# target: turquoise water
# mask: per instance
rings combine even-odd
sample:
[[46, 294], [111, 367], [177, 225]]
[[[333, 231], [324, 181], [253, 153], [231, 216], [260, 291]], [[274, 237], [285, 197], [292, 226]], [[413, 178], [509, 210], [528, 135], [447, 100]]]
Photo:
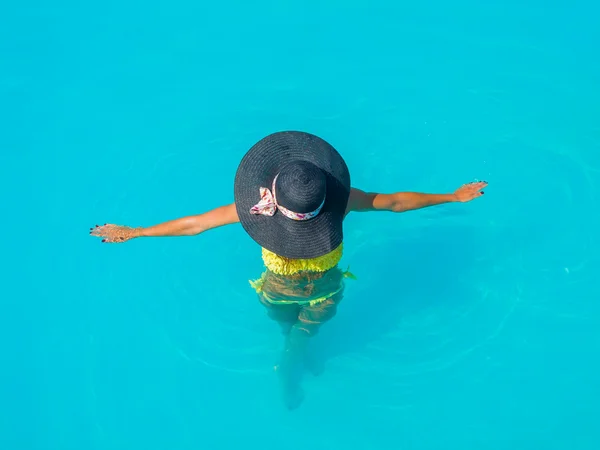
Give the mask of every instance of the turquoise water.
[[[0, 449], [340, 449], [598, 449], [600, 317], [599, 286], [600, 80], [598, 6], [591, 2], [432, 2], [396, 5], [392, 2], [229, 2], [217, 4], [174, 1], [84, 4], [80, 2], [8, 3], [0, 8], [0, 128], [4, 253]], [[364, 214], [348, 218], [344, 261], [359, 278], [350, 284], [337, 317], [323, 329], [318, 345], [327, 365], [322, 376], [305, 380], [306, 402], [291, 414], [282, 407], [272, 367], [282, 343], [277, 326], [268, 320], [247, 283], [261, 272], [259, 249], [236, 225], [193, 238], [149, 239], [108, 247], [87, 236], [89, 226], [106, 222], [143, 226], [203, 211], [231, 201], [236, 164], [251, 145], [265, 135], [283, 129], [309, 130], [331, 142], [347, 159], [354, 185], [365, 190], [447, 192], [475, 178], [490, 181], [485, 197], [467, 205], [452, 205], [404, 214]]]

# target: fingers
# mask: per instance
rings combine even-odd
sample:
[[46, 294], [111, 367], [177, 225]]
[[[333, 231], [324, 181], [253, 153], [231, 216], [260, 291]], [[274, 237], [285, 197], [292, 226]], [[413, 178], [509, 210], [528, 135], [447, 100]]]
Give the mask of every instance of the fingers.
[[488, 186], [488, 183], [485, 181], [483, 181], [477, 184], [478, 195], [477, 193], [478, 198], [479, 197], [484, 195], [484, 193], [483, 189]]
[[474, 196], [479, 196], [484, 194], [481, 190], [488, 186], [488, 182], [486, 181], [474, 181], [476, 182], [471, 182], [464, 185], [464, 188], [466, 192], [468, 192]]
[[466, 183], [464, 186], [474, 189], [479, 190], [487, 186], [489, 182], [485, 181], [474, 181], [472, 182]]
[[482, 183], [478, 183], [476, 187], [472, 192], [473, 198], [477, 198], [483, 196], [485, 191], [481, 190], [487, 186], [487, 183], [483, 182]]
[[118, 230], [118, 226], [110, 224], [105, 224], [103, 225], [95, 225], [95, 227], [90, 228], [89, 234], [92, 236], [102, 238], [102, 243], [117, 243], [126, 242], [127, 238], [119, 235]]
[[472, 198], [476, 198], [481, 196], [484, 195], [484, 191], [481, 189], [486, 188], [487, 184], [482, 182], [483, 183], [478, 183], [473, 185], [469, 187], [468, 191]]
[[462, 193], [463, 201], [470, 201], [476, 198], [481, 197], [484, 193], [483, 189], [488, 186], [488, 181], [477, 181], [477, 180], [465, 184], [457, 191]]
[[105, 226], [95, 225], [95, 227], [91, 227], [90, 230], [89, 234], [93, 236], [101, 236], [104, 228], [107, 224], [103, 225]]
[[122, 237], [104, 236], [100, 236], [103, 237], [103, 238], [101, 242], [104, 243], [121, 243], [126, 241], [126, 238]]

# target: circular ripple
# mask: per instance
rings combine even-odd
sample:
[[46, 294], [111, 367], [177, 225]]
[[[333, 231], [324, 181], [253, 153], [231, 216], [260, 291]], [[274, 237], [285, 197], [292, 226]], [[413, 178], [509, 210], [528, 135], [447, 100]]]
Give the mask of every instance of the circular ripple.
[[[592, 230], [593, 219], [581, 205], [597, 205], [598, 167], [587, 161], [585, 150], [573, 151], [569, 138], [551, 139], [532, 127], [525, 126], [501, 137], [481, 156], [493, 177], [488, 197], [461, 216], [436, 212], [434, 221], [426, 212], [400, 219], [373, 216], [354, 229], [349, 221], [345, 259], [360, 279], [350, 284], [337, 318], [327, 325], [318, 339], [330, 370], [338, 375], [355, 374], [357, 378], [346, 378], [358, 396], [361, 391], [374, 407], [408, 408], [418, 387], [436, 377], [475, 364], [476, 372], [468, 374], [475, 382], [499, 364], [489, 346], [502, 336], [525, 297], [530, 306], [532, 280], [556, 282], [556, 276], [570, 277], [569, 283], [586, 283], [589, 254], [582, 249], [596, 242]], [[268, 373], [280, 342], [276, 328], [269, 323], [246, 281], [260, 273], [260, 262], [256, 249], [236, 230], [218, 230], [195, 239], [142, 242], [152, 249], [154, 261], [131, 282], [150, 283], [155, 288], [149, 310], [160, 338], [178, 357], [217, 370], [255, 374]], [[216, 174], [235, 171], [235, 163], [246, 147], [239, 140], [216, 139], [203, 143], [203, 152], [227, 155], [212, 167], [190, 151], [172, 152], [150, 162], [146, 156], [138, 162], [147, 174], [139, 185], [121, 191], [114, 205], [116, 217], [133, 203], [156, 221], [208, 209], [229, 200], [206, 195], [206, 186], [226, 186], [230, 182]], [[372, 385], [358, 381], [367, 378], [390, 387], [384, 396], [373, 395]], [[531, 214], [533, 197], [549, 203], [543, 215]], [[539, 256], [549, 241], [561, 249], [545, 259]], [[507, 93], [497, 90], [492, 101], [502, 104]], [[241, 271], [247, 267], [256, 267], [256, 274]], [[401, 223], [402, 239], [389, 238], [397, 235]], [[552, 215], [557, 203], [560, 207], [560, 215]], [[182, 193], [190, 200], [183, 202]]]

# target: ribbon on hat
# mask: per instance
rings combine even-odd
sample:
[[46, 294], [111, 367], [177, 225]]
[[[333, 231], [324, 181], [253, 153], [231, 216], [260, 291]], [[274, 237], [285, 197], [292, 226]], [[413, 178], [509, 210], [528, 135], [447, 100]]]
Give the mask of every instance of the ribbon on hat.
[[300, 221], [312, 219], [319, 214], [325, 202], [325, 198], [316, 210], [308, 213], [298, 213], [291, 211], [277, 203], [275, 190], [275, 186], [278, 175], [274, 179], [272, 185], [272, 189], [270, 190], [264, 187], [259, 188], [261, 200], [249, 210], [251, 214], [260, 215], [273, 216], [278, 209], [282, 214], [290, 219]]
[[250, 212], [253, 214], [257, 214], [271, 216], [275, 214], [277, 207], [274, 196], [268, 188], [262, 187], [260, 189], [260, 194], [261, 200], [255, 205], [251, 208]]

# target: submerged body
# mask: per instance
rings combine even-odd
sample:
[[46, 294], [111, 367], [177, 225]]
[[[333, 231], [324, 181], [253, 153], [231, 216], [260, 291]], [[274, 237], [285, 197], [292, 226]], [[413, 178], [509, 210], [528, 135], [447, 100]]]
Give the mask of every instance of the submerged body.
[[340, 269], [339, 264], [343, 251], [343, 243], [331, 252], [320, 257], [308, 259], [288, 259], [263, 248], [262, 253], [265, 270], [259, 279], [249, 282], [257, 293], [260, 302], [267, 310], [269, 317], [278, 323], [286, 339], [281, 359], [276, 367], [282, 383], [283, 394], [287, 407], [291, 409], [299, 405], [303, 397], [300, 385], [303, 369], [307, 363], [313, 373], [319, 372], [314, 358], [309, 359], [307, 354], [309, 339], [317, 334], [321, 326], [336, 315], [337, 308], [343, 297], [345, 278], [354, 278], [351, 273]]

